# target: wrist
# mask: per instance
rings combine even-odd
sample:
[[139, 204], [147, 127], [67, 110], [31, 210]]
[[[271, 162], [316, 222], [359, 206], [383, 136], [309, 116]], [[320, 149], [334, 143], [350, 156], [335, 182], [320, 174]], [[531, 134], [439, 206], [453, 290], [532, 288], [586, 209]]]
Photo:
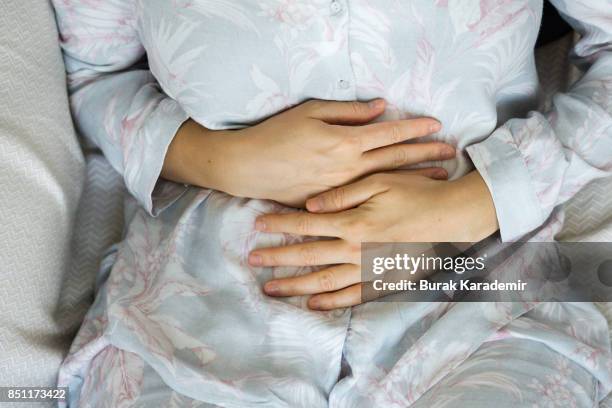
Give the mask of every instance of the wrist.
[[496, 232], [499, 228], [496, 212], [493, 200], [489, 190], [481, 175], [476, 171], [472, 171], [465, 176], [457, 180], [450, 182], [451, 194], [454, 211], [458, 211], [459, 220], [462, 226], [461, 237], [465, 242], [478, 242]]
[[189, 119], [180, 128], [169, 147], [164, 162], [162, 177], [172, 181], [223, 191], [228, 191], [231, 178], [227, 176], [233, 173], [228, 168], [234, 161], [230, 158], [234, 149], [231, 148], [233, 132], [210, 130]]

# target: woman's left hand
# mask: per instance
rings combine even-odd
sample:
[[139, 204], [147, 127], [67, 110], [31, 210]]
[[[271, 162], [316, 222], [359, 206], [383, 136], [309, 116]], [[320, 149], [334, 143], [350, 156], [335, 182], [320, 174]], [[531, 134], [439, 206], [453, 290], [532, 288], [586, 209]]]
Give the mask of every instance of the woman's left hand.
[[283, 247], [260, 249], [250, 252], [249, 261], [252, 266], [301, 266], [330, 265], [325, 269], [297, 277], [268, 281], [263, 290], [271, 296], [313, 295], [308, 304], [310, 308], [317, 310], [327, 310], [361, 304], [361, 242], [477, 242], [495, 232], [498, 228], [493, 202], [487, 187], [479, 173], [475, 171], [455, 181], [441, 181], [399, 171], [372, 175], [354, 183], [325, 192], [306, 201], [309, 212], [285, 214], [271, 214], [258, 217], [255, 228], [260, 231], [331, 237], [336, 239], [301, 243]]

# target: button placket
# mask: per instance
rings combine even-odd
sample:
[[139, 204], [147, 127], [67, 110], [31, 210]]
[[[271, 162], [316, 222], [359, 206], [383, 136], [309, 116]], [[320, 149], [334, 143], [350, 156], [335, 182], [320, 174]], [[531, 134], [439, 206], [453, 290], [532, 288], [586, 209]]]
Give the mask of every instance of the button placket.
[[336, 15], [341, 14], [344, 9], [344, 7], [342, 3], [338, 0], [332, 0], [329, 7], [330, 7], [330, 11], [331, 15]]
[[352, 68], [349, 55], [348, 44], [349, 12], [348, 5], [346, 0], [332, 0], [328, 3], [330, 19], [329, 21], [334, 30], [334, 38], [343, 43], [344, 51], [340, 50], [332, 57], [336, 62], [332, 65], [335, 72], [336, 78], [335, 84], [333, 85], [335, 97], [340, 100], [350, 100], [355, 98], [355, 85]]
[[338, 81], [338, 88], [342, 90], [347, 90], [351, 88], [351, 84], [348, 80], [342, 79]]

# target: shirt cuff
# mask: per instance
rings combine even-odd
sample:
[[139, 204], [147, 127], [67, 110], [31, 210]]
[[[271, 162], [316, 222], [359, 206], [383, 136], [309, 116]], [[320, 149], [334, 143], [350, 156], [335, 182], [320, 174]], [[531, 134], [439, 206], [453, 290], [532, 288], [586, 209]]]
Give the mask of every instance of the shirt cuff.
[[523, 158], [508, 129], [502, 127], [496, 131], [484, 141], [468, 146], [466, 150], [475, 166], [484, 180], [492, 196], [503, 242], [510, 242], [515, 241], [542, 225], [545, 220], [536, 194], [533, 188], [529, 172]]
[[160, 102], [155, 112], [147, 118], [147, 123], [140, 130], [138, 143], [142, 145], [135, 149], [139, 153], [137, 157], [132, 156], [126, 166], [125, 176], [128, 189], [146, 210], [150, 215], [155, 216], [176, 201], [189, 187], [185, 185], [161, 179], [160, 177], [164, 161], [169, 147], [178, 130], [189, 117], [187, 113], [172, 98], [166, 98]]

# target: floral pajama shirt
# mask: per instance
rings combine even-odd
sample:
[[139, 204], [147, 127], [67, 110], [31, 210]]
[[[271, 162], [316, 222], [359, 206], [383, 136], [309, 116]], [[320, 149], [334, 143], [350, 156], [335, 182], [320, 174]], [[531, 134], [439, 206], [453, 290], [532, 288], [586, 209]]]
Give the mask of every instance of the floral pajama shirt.
[[273, 299], [262, 294], [261, 283], [271, 278], [309, 272], [307, 268], [252, 268], [245, 259], [252, 248], [298, 242], [300, 237], [254, 232], [253, 221], [258, 214], [292, 210], [271, 202], [231, 197], [223, 193], [175, 184], [158, 179], [165, 153], [178, 128], [190, 117], [209, 129], [238, 129], [309, 99], [352, 101], [384, 97], [389, 105], [383, 121], [425, 115], [440, 119], [444, 130], [430, 138], [451, 143], [460, 151], [454, 160], [440, 164], [456, 179], [476, 167], [492, 192], [504, 242], [516, 240], [533, 231], [533, 240], [552, 240], [563, 224], [561, 205], [593, 179], [612, 175], [612, 0], [553, 0], [554, 4], [582, 36], [573, 57], [587, 73], [568, 93], [557, 95], [551, 112], [531, 112], [538, 91], [533, 51], [542, 14], [542, 0], [257, 0], [54, 0], [66, 64], [75, 123], [82, 136], [99, 147], [116, 170], [121, 173], [133, 198], [127, 203], [127, 225], [123, 242], [110, 250], [99, 274], [97, 296], [60, 371], [59, 384], [70, 388], [69, 406], [372, 407], [491, 406], [593, 406], [612, 389], [612, 359], [606, 321], [590, 303], [372, 303], [333, 312], [308, 311], [305, 298]]

